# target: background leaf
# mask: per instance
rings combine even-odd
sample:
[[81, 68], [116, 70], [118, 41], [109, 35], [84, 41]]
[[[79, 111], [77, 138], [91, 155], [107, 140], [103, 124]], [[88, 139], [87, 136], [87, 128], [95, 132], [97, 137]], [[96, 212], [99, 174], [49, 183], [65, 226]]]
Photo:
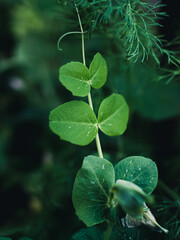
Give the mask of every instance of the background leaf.
[[104, 159], [94, 156], [89, 156], [84, 159], [82, 167], [78, 172], [75, 181], [73, 189], [73, 194], [72, 198], [74, 207], [75, 207], [76, 213], [81, 220], [89, 227], [102, 222], [106, 220], [106, 215], [108, 210], [107, 203], [110, 189], [114, 183], [115, 177], [113, 166], [110, 162]]
[[123, 134], [126, 129], [128, 120], [129, 110], [128, 106], [123, 96], [119, 94], [113, 94], [107, 98], [103, 100], [100, 106], [98, 114], [98, 120], [101, 131], [110, 136], [114, 136]]
[[1, 237], [0, 236], [0, 240], [13, 240], [11, 238]]
[[109, 77], [111, 80], [110, 87], [113, 91], [117, 91], [123, 95], [127, 101], [131, 109], [131, 111], [135, 111], [138, 115], [151, 119], [158, 121], [163, 120], [177, 116], [180, 112], [180, 87], [178, 82], [173, 82], [169, 84], [166, 84], [162, 81], [157, 81], [158, 77], [158, 73], [156, 69], [153, 69], [153, 64], [152, 66], [147, 63], [143, 64], [137, 62], [133, 64], [124, 66], [125, 65], [118, 66], [120, 70], [115, 75], [109, 72]]
[[136, 100], [134, 108], [138, 113], [147, 118], [151, 118], [155, 120], [159, 120], [164, 119], [171, 118], [178, 115], [180, 112], [180, 88], [179, 84], [175, 83], [171, 83], [167, 85], [161, 82], [146, 82], [146, 84], [144, 83], [142, 87], [142, 90], [135, 94], [140, 95], [133, 98], [136, 99]]
[[82, 101], [71, 101], [59, 106], [53, 110], [51, 112], [49, 117], [51, 130], [56, 134], [59, 135], [62, 140], [65, 140], [70, 142], [74, 144], [81, 145], [83, 146], [89, 144], [95, 137], [98, 131], [98, 129], [96, 125], [97, 121], [96, 117], [94, 113], [88, 104]]
[[97, 53], [94, 57], [93, 61], [91, 63], [89, 68], [90, 72], [91, 84], [93, 88], [97, 89], [102, 87], [105, 83], [107, 79], [107, 74], [108, 70], [107, 69], [107, 65], [105, 60], [100, 53]]
[[19, 240], [33, 240], [27, 237], [23, 237]]
[[150, 159], [140, 156], [131, 156], [133, 157], [128, 157], [122, 160], [117, 164], [116, 163], [115, 170], [116, 180], [120, 179], [125, 180], [132, 182], [142, 188], [144, 192], [148, 194], [152, 193], [156, 186], [158, 181], [158, 172], [156, 164]]
[[90, 85], [88, 81], [89, 81], [90, 76], [88, 68], [83, 64], [79, 62], [70, 62], [61, 67], [59, 73], [60, 73], [59, 76], [60, 82], [70, 91], [71, 91], [74, 96], [78, 96], [83, 97], [87, 96], [90, 91]]
[[71, 240], [92, 240], [96, 239], [97, 240], [101, 240], [103, 239], [103, 235], [101, 231], [96, 227], [92, 227], [90, 228], [82, 229], [77, 233], [73, 235]]

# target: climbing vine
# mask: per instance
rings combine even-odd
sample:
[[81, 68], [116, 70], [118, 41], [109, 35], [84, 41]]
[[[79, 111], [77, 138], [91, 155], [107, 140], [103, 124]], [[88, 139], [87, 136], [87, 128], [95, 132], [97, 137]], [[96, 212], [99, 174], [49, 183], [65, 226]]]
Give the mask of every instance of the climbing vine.
[[[119, 94], [113, 94], [101, 101], [97, 116], [94, 111], [91, 93], [92, 89], [99, 89], [103, 87], [107, 80], [108, 67], [106, 61], [100, 53], [97, 53], [92, 60], [89, 67], [86, 64], [85, 51], [84, 32], [78, 7], [75, 2], [75, 7], [80, 27], [80, 31], [82, 38], [82, 53], [83, 63], [79, 62], [71, 62], [60, 67], [59, 74], [59, 79], [63, 86], [75, 96], [84, 98], [87, 97], [88, 103], [84, 100], [75, 100], [62, 104], [51, 111], [49, 118], [51, 130], [62, 139], [76, 145], [84, 146], [89, 144], [94, 140], [96, 141], [97, 151], [99, 156], [90, 155], [85, 157], [81, 168], [78, 172], [75, 179], [72, 196], [73, 203], [77, 216], [85, 223], [87, 227], [91, 227], [97, 224], [104, 222], [108, 223], [107, 231], [104, 232], [104, 240], [110, 239], [113, 228], [117, 224], [116, 219], [119, 218], [119, 206], [126, 213], [126, 217], [122, 220], [122, 225], [130, 227], [139, 226], [143, 224], [153, 228], [157, 228], [166, 233], [169, 231], [159, 225], [146, 204], [150, 203], [152, 199], [150, 195], [156, 187], [158, 180], [158, 172], [156, 164], [150, 159], [140, 156], [131, 156], [123, 159], [114, 166], [107, 160], [103, 157], [103, 153], [98, 132], [101, 131], [106, 135], [111, 137], [121, 135], [124, 133], [127, 127], [129, 115], [129, 108], [123, 96]], [[72, 33], [79, 33], [78, 31]]]

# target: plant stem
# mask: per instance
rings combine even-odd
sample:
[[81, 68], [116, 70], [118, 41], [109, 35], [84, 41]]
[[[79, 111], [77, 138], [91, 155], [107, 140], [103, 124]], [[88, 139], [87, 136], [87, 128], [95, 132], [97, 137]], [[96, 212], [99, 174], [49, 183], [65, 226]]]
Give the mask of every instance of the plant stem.
[[[82, 53], [83, 63], [86, 67], [85, 51], [85, 48], [84, 33], [81, 20], [79, 12], [76, 3], [75, 6], [78, 18], [79, 23], [82, 36]], [[99, 135], [97, 132], [96, 139], [96, 144], [98, 152], [100, 158], [103, 158], [103, 156], [100, 140]], [[91, 94], [89, 91], [88, 97], [88, 101], [90, 106], [93, 111], [94, 111], [91, 95]]]
[[75, 6], [78, 18], [79, 23], [82, 36], [82, 51], [83, 63], [86, 67], [85, 53], [85, 44], [84, 37], [84, 33], [81, 20], [79, 12], [76, 3]]
[[105, 240], [109, 240], [112, 232], [112, 224], [110, 223], [108, 223], [108, 226], [107, 231], [106, 231], [103, 239]]
[[100, 141], [99, 135], [97, 132], [96, 138], [96, 142], [98, 153], [100, 158], [103, 158], [103, 155]]

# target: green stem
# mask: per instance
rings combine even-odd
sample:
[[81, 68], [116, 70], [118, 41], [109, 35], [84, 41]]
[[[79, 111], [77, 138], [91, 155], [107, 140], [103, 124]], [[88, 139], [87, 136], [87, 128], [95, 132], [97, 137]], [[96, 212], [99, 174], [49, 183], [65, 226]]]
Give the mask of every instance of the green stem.
[[82, 51], [83, 63], [86, 67], [85, 53], [85, 44], [84, 37], [84, 33], [81, 20], [79, 12], [76, 3], [75, 6], [78, 18], [79, 23], [82, 36]]
[[103, 155], [100, 141], [99, 135], [97, 132], [96, 138], [96, 142], [98, 153], [100, 158], [103, 158]]
[[109, 240], [111, 236], [112, 230], [112, 224], [110, 223], [108, 223], [108, 227], [106, 232], [105, 233], [103, 240]]
[[[83, 63], [86, 67], [85, 51], [85, 48], [84, 33], [81, 20], [79, 12], [76, 3], [75, 6], [78, 18], [79, 23], [82, 36], [82, 53]], [[100, 140], [99, 135], [97, 132], [96, 139], [96, 144], [98, 152], [100, 158], [103, 158], [103, 156]], [[88, 97], [88, 101], [90, 106], [93, 111], [94, 111], [91, 95], [91, 94], [89, 91]]]

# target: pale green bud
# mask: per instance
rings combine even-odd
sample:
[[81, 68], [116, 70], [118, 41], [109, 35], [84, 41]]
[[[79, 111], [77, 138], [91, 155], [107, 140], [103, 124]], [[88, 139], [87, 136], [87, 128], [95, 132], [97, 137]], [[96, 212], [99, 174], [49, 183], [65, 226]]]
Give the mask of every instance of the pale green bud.
[[142, 211], [144, 207], [144, 202], [147, 198], [147, 194], [139, 187], [133, 183], [128, 181], [122, 180], [117, 180], [111, 191], [111, 205], [115, 206], [118, 204], [120, 204], [124, 211], [133, 217], [140, 218], [141, 220], [142, 215]]
[[133, 227], [142, 225], [143, 224], [153, 228], [157, 227], [166, 233], [169, 231], [165, 229], [159, 225], [150, 210], [145, 203], [149, 198], [149, 194], [148, 196], [140, 187], [133, 183], [125, 180], [117, 180], [115, 184], [112, 188], [110, 194], [110, 199], [109, 204], [111, 207], [115, 207], [119, 204], [126, 213], [127, 214], [125, 219], [123, 222], [123, 224], [129, 227]]

